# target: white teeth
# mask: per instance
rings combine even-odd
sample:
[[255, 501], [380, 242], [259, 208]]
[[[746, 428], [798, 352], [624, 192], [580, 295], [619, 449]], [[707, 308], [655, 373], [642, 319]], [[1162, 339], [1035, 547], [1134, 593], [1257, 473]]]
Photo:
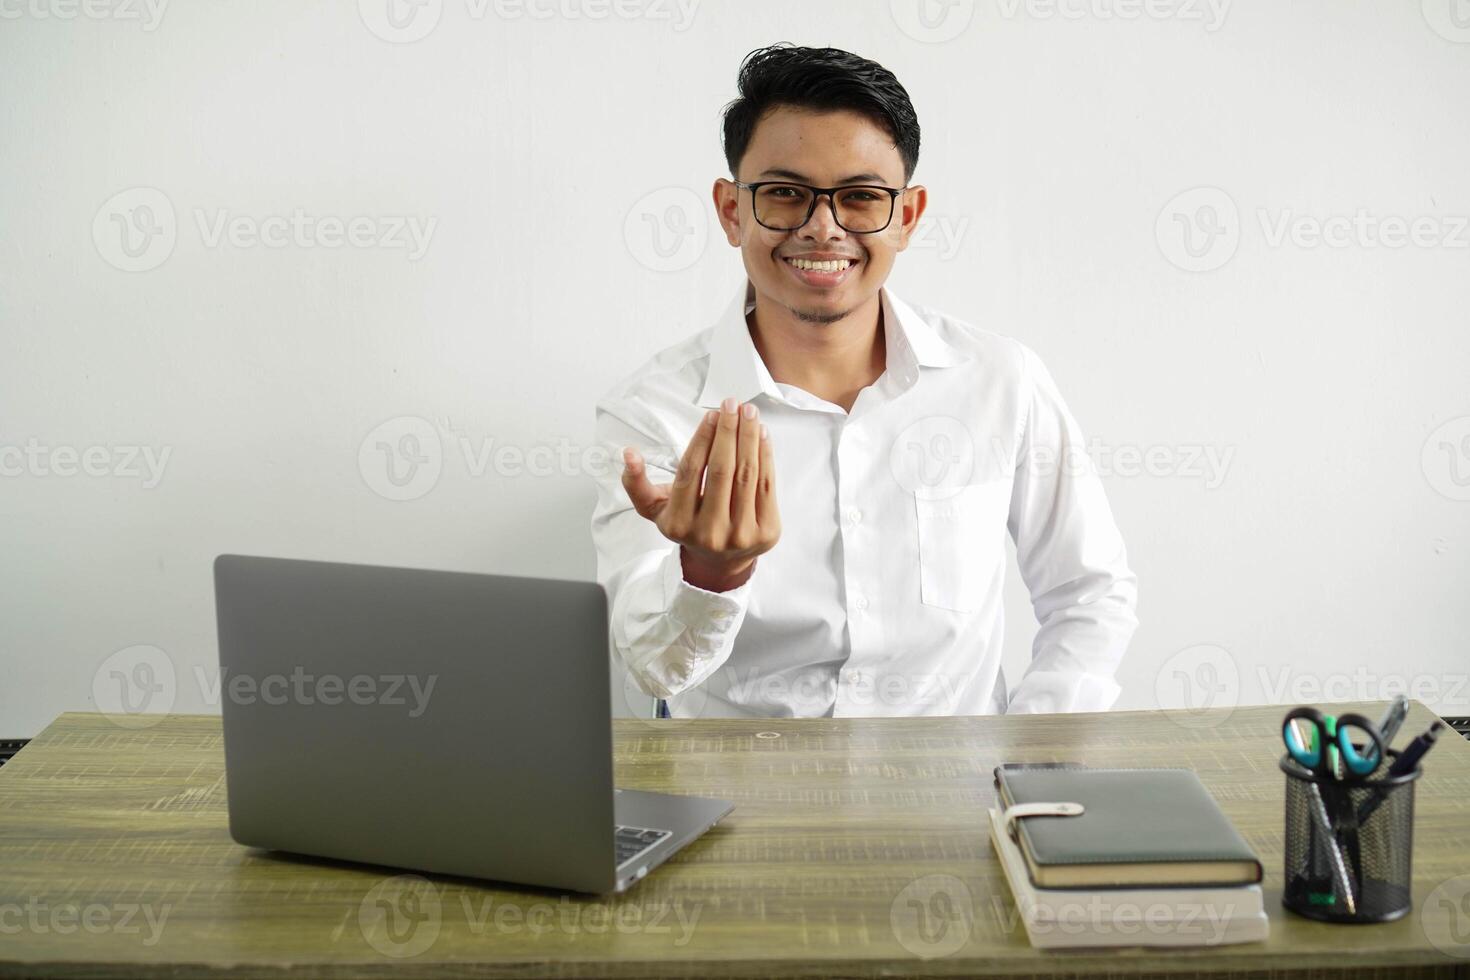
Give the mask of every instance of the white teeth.
[[844, 259], [840, 260], [814, 261], [797, 258], [788, 258], [786, 261], [798, 268], [806, 271], [835, 272], [844, 270], [854, 263], [850, 260]]

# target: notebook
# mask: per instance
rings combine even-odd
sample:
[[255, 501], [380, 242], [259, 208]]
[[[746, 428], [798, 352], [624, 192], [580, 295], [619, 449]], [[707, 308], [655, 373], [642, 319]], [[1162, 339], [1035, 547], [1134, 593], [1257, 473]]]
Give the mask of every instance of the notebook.
[[1027, 817], [1015, 820], [1017, 841], [1034, 885], [1044, 888], [1083, 888], [1233, 885], [1257, 883], [1262, 879], [1261, 863], [1192, 771], [1184, 769], [1103, 769], [1045, 766], [999, 766], [994, 772], [1002, 808], [1016, 803], [1073, 802], [1083, 805], [1082, 815]]
[[1270, 935], [1260, 884], [1207, 888], [1102, 889], [1093, 891], [1037, 889], [1029, 880], [1026, 863], [1015, 841], [1005, 833], [999, 809], [988, 810], [992, 843], [1013, 896], [1017, 915], [1034, 948], [1055, 948], [1099, 946], [1209, 946], [1261, 941]]

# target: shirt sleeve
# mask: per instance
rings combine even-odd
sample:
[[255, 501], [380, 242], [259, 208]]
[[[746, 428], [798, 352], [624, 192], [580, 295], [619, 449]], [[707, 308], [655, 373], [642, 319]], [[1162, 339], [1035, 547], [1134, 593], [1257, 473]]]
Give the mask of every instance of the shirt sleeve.
[[661, 428], [644, 408], [626, 399], [604, 399], [596, 407], [595, 440], [607, 452], [608, 465], [596, 475], [597, 499], [590, 526], [597, 554], [597, 579], [609, 595], [611, 648], [642, 691], [656, 698], [669, 698], [698, 685], [727, 661], [747, 610], [752, 581], [720, 594], [696, 587], [684, 580], [679, 547], [664, 537], [654, 524], [635, 511], [621, 482], [623, 446], [633, 446], [643, 454], [651, 483], [669, 483], [686, 442], [674, 448], [670, 439], [654, 436]]
[[1128, 565], [1126, 550], [1078, 425], [1039, 356], [1020, 344], [1030, 401], [1018, 440], [1017, 464], [1007, 528], [1016, 544], [1019, 569], [1029, 592], [1038, 625], [1029, 666], [1010, 698], [1006, 713], [1103, 711], [1111, 707], [1122, 690], [1113, 678], [1138, 624], [1136, 613], [1137, 580]]

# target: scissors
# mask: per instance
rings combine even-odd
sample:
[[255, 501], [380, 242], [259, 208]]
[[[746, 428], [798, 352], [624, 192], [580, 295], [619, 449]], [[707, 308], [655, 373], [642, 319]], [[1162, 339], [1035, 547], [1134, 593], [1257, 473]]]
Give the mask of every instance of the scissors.
[[[1377, 726], [1362, 715], [1351, 713], [1338, 716], [1327, 715], [1312, 706], [1302, 706], [1290, 710], [1283, 720], [1283, 738], [1288, 752], [1299, 765], [1324, 778], [1357, 780], [1369, 776], [1379, 768], [1385, 757], [1385, 741]], [[1298, 732], [1298, 722], [1307, 731], [1305, 744]], [[1361, 743], [1364, 749], [1360, 752], [1357, 743]]]

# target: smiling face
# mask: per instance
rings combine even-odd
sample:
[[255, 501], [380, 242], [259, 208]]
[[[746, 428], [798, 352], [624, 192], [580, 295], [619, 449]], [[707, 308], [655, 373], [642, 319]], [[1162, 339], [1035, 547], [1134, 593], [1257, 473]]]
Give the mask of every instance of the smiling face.
[[[927, 201], [923, 187], [914, 185], [896, 198], [891, 222], [885, 230], [870, 234], [854, 234], [838, 226], [828, 197], [822, 196], [806, 225], [791, 231], [773, 231], [756, 222], [752, 209], [752, 193], [722, 178], [713, 187], [716, 209], [730, 244], [740, 247], [745, 269], [756, 291], [805, 322], [833, 323], [875, 299], [891, 270], [896, 254], [905, 249]], [[850, 111], [819, 112], [778, 105], [758, 122], [740, 165], [740, 182], [787, 180], [821, 187], [864, 184], [897, 188], [903, 186], [903, 159], [888, 133], [866, 116]]]

